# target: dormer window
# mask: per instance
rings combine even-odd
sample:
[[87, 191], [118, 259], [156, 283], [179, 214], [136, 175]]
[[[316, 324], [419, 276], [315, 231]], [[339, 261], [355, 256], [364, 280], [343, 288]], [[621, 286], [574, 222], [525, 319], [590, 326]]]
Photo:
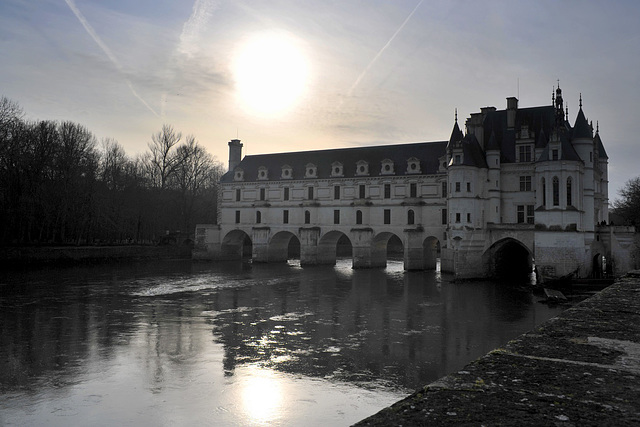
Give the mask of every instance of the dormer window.
[[283, 165], [281, 169], [282, 170], [281, 175], [281, 179], [292, 179], [293, 174], [292, 171], [292, 167], [288, 165]]
[[335, 161], [331, 165], [331, 176], [334, 177], [342, 177], [344, 173], [343, 168], [343, 164], [340, 162]]
[[532, 144], [526, 144], [522, 145], [518, 145], [517, 158], [517, 162], [532, 162], [532, 156], [533, 148]]
[[234, 181], [243, 181], [244, 179], [244, 170], [241, 168], [236, 168], [234, 171]]
[[317, 169], [316, 165], [312, 164], [313, 163], [308, 163], [305, 167], [305, 177], [308, 178], [316, 178], [317, 176]]
[[392, 160], [388, 159], [384, 159], [381, 163], [381, 170], [380, 174], [383, 175], [390, 175], [395, 173], [394, 168], [394, 164]]
[[258, 174], [257, 179], [260, 180], [267, 180], [268, 178], [268, 171], [266, 167], [264, 166], [260, 166], [258, 169]]
[[420, 163], [419, 159], [413, 157], [407, 160], [407, 174], [416, 174], [421, 173]]
[[363, 160], [361, 160], [356, 163], [356, 175], [359, 176], [364, 176], [369, 175], [369, 163]]

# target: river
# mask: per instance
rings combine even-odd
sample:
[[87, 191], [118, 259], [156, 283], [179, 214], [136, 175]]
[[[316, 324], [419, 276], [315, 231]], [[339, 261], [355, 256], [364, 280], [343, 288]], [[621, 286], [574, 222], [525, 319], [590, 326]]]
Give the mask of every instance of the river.
[[540, 304], [537, 297], [518, 285], [486, 282], [455, 283], [438, 272], [403, 272], [401, 262], [390, 261], [386, 269], [351, 270], [349, 260], [339, 260], [335, 267], [302, 267], [298, 264], [204, 263], [166, 261], [0, 273], [0, 425], [60, 426], [77, 425], [107, 426], [278, 425], [349, 425], [406, 396], [414, 390], [465, 365], [560, 312], [561, 308]]

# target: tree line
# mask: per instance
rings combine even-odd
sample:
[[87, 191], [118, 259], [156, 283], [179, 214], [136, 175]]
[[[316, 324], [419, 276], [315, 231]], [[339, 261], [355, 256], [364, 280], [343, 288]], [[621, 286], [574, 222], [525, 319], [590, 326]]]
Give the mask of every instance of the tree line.
[[25, 120], [22, 108], [15, 102], [5, 97], [0, 97], [0, 245], [157, 243], [167, 239], [167, 232], [192, 234], [197, 223], [215, 223], [218, 182], [224, 171], [223, 165], [200, 145], [192, 135], [184, 137], [169, 125], [163, 125], [161, 130], [152, 135], [146, 152], [132, 157], [126, 154], [124, 148], [114, 139], [106, 138], [99, 141], [86, 127], [70, 121], [59, 122], [49, 120], [33, 121]]

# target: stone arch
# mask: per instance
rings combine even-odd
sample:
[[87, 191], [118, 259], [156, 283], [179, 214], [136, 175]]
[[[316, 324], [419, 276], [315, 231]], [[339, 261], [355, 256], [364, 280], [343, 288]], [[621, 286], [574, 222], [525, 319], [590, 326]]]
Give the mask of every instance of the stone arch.
[[402, 253], [404, 249], [404, 244], [401, 238], [392, 232], [381, 232], [373, 237], [371, 244], [371, 267], [386, 267], [388, 257], [393, 255], [397, 252]]
[[441, 246], [440, 242], [437, 238], [433, 236], [428, 236], [423, 242], [423, 264], [425, 270], [438, 270], [438, 261], [440, 258], [440, 254]]
[[280, 231], [273, 235], [269, 241], [268, 246], [268, 262], [285, 262], [289, 259], [300, 257], [300, 239], [294, 233], [287, 231]]
[[318, 246], [318, 264], [324, 264], [335, 265], [338, 256], [352, 256], [352, 243], [350, 238], [345, 233], [335, 230], [333, 230], [326, 233], [319, 239]]
[[221, 253], [225, 259], [240, 259], [244, 257], [250, 257], [252, 253], [252, 241], [249, 235], [243, 230], [235, 229], [226, 234], [221, 243]]
[[531, 250], [524, 244], [518, 240], [509, 237], [500, 240], [496, 242], [488, 249], [484, 252], [482, 260], [487, 269], [487, 276], [503, 281], [514, 281], [519, 282], [530, 281], [533, 267], [533, 258]]

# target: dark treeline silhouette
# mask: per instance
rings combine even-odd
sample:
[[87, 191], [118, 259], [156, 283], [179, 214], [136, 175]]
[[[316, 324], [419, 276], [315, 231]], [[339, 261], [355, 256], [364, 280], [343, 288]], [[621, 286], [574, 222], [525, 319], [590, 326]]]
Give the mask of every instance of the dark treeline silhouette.
[[166, 239], [166, 231], [192, 234], [196, 223], [212, 223], [216, 221], [217, 184], [224, 167], [189, 135], [185, 139], [168, 124], [152, 136], [148, 152], [130, 158], [116, 140], [106, 139], [99, 142], [88, 129], [74, 122], [26, 121], [21, 107], [15, 101], [0, 97], [0, 245], [159, 243]]

